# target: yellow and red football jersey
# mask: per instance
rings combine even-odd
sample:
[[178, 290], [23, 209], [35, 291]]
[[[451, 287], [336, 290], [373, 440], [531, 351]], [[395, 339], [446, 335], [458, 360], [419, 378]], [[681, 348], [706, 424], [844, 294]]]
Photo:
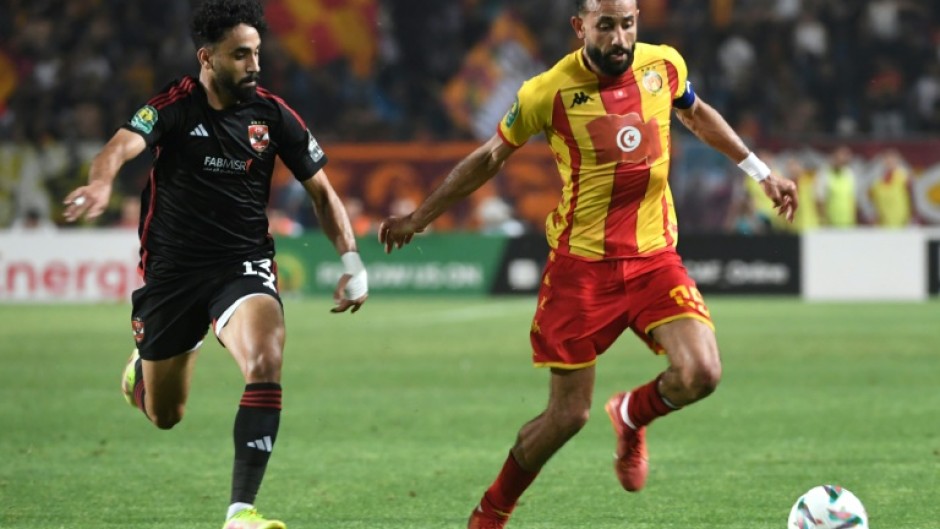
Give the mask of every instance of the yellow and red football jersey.
[[681, 55], [672, 47], [637, 43], [632, 68], [617, 78], [596, 75], [586, 66], [581, 49], [566, 56], [548, 71], [527, 81], [518, 92], [516, 102], [499, 125], [498, 134], [510, 145], [521, 146], [533, 135], [544, 132], [556, 159], [563, 185], [562, 200], [545, 221], [549, 245], [557, 252], [588, 260], [602, 260], [647, 255], [662, 251], [674, 251], [677, 240], [675, 207], [668, 183], [671, 110], [674, 100], [687, 95], [687, 67]]

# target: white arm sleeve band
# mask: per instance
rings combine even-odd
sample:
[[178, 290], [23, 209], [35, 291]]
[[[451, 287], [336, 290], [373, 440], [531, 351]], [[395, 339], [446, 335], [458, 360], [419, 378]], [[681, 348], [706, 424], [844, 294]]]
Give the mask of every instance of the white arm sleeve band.
[[746, 158], [738, 164], [738, 167], [756, 181], [759, 182], [770, 176], [771, 172], [770, 168], [751, 151]]
[[344, 266], [345, 273], [351, 276], [345, 288], [345, 293], [346, 299], [353, 300], [357, 299], [367, 294], [368, 290], [367, 272], [357, 252], [348, 252], [341, 255], [341, 260]]

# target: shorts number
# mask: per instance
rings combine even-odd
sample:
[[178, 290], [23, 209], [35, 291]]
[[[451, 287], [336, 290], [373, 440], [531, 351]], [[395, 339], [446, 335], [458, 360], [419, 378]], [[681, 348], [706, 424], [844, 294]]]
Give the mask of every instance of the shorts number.
[[679, 285], [671, 290], [669, 294], [676, 302], [681, 307], [689, 307], [698, 312], [706, 316], [711, 317], [705, 304], [704, 299], [699, 290], [695, 286], [690, 287], [686, 285]]
[[263, 279], [263, 285], [276, 292], [276, 288], [275, 284], [276, 276], [271, 270], [272, 262], [270, 259], [262, 259], [262, 260], [242, 262], [245, 269], [243, 273], [244, 276], [258, 276]]

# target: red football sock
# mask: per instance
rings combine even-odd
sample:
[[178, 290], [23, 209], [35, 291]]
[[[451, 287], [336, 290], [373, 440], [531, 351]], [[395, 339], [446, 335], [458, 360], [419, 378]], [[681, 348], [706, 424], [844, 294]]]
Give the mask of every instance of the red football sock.
[[657, 418], [668, 414], [677, 409], [664, 401], [657, 388], [660, 376], [646, 384], [633, 389], [630, 393], [627, 408], [627, 413], [633, 426], [638, 429], [648, 424]]
[[511, 513], [520, 497], [538, 475], [538, 471], [531, 472], [521, 468], [511, 451], [497, 478], [483, 496], [481, 507], [486, 511], [493, 511], [502, 516], [507, 516]]

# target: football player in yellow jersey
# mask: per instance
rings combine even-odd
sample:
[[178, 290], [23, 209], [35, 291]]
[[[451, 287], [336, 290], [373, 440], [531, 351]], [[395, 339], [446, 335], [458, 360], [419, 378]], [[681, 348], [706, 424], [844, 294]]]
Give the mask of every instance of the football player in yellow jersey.
[[708, 396], [716, 387], [722, 374], [719, 353], [707, 307], [676, 252], [676, 217], [668, 182], [670, 121], [672, 113], [704, 142], [723, 153], [756, 180], [782, 216], [791, 221], [797, 206], [796, 185], [778, 177], [751, 151], [718, 113], [694, 94], [683, 58], [673, 47], [637, 43], [638, 6], [636, 0], [577, 0], [571, 24], [583, 47], [561, 59], [553, 68], [527, 81], [493, 137], [456, 165], [444, 182], [410, 215], [386, 218], [378, 235], [387, 252], [406, 244], [448, 208], [493, 177], [515, 150], [536, 134], [543, 131], [556, 158], [563, 185], [562, 200], [546, 221], [546, 233], [552, 250], [545, 269], [536, 312], [530, 332], [534, 365], [551, 368], [550, 393], [546, 409], [522, 427], [503, 467], [469, 518], [469, 529], [503, 529], [517, 501], [549, 458], [582, 428], [588, 419], [594, 386], [596, 359], [628, 328], [669, 361], [667, 369], [644, 385], [611, 397], [606, 407], [617, 435], [615, 470], [625, 490], [636, 491], [644, 486], [648, 469], [644, 427], [655, 419]]

